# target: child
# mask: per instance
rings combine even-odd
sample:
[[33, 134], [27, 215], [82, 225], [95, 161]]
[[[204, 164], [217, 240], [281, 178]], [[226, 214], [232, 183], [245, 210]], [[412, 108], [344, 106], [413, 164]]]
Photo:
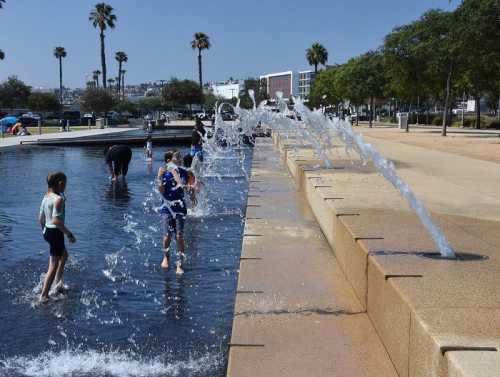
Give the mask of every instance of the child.
[[[163, 241], [163, 247], [164, 257], [161, 263], [161, 268], [168, 268], [169, 264], [169, 251], [172, 235], [175, 234], [180, 258], [176, 265], [176, 273], [180, 275], [184, 272], [182, 268], [182, 260], [185, 259], [184, 234], [184, 226], [187, 213], [187, 208], [184, 196], [184, 189], [188, 182], [188, 175], [187, 170], [178, 166], [181, 160], [181, 156], [179, 152], [168, 151], [164, 157], [166, 166], [159, 168], [157, 177], [158, 181], [159, 190], [163, 197], [163, 205], [160, 211], [164, 217], [166, 232]], [[192, 202], [196, 204], [196, 199], [194, 190], [189, 190]]]
[[145, 151], [145, 157], [147, 161], [152, 161], [153, 152], [152, 147], [153, 149], [152, 137], [150, 136], [148, 136], [146, 140]]
[[40, 302], [46, 302], [49, 298], [49, 292], [55, 278], [57, 290], [64, 290], [63, 277], [64, 268], [68, 255], [64, 242], [64, 234], [72, 244], [76, 241], [75, 237], [65, 225], [65, 200], [63, 194], [65, 190], [67, 181], [66, 175], [62, 172], [53, 172], [48, 174], [47, 181], [48, 189], [41, 203], [39, 217], [39, 222], [42, 228], [45, 241], [49, 243], [50, 251], [49, 265], [43, 286], [40, 298]]

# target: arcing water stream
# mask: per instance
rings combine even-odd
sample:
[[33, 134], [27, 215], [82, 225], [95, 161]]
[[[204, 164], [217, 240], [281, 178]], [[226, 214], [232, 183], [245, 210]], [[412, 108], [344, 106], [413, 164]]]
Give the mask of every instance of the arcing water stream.
[[[224, 131], [219, 133], [229, 135], [228, 140], [233, 144], [239, 135], [252, 135], [258, 124], [264, 124], [269, 126], [276, 132], [294, 136], [297, 143], [305, 144], [307, 142], [313, 147], [319, 159], [323, 160], [327, 168], [332, 166], [332, 162], [328, 156], [328, 152], [334, 148], [332, 141], [336, 138], [340, 139], [345, 145], [347, 151], [354, 151], [358, 153], [364, 163], [371, 161], [379, 173], [396, 188], [419, 218], [421, 222], [432, 238], [442, 256], [451, 259], [455, 258], [455, 253], [440, 228], [433, 221], [429, 213], [423, 204], [416, 196], [407, 183], [398, 176], [394, 164], [385, 158], [370, 144], [366, 142], [360, 134], [355, 133], [349, 121], [345, 121], [337, 118], [332, 120], [319, 111], [311, 111], [300, 100], [295, 99], [294, 112], [300, 115], [301, 121], [285, 115], [288, 110], [286, 105], [279, 94], [278, 103], [279, 112], [273, 112], [267, 109], [263, 102], [257, 107], [255, 103], [253, 91], [249, 91], [250, 96], [254, 102], [254, 108], [246, 111], [238, 106], [235, 109], [240, 118], [238, 125], [225, 126], [219, 118], [217, 122], [218, 127], [225, 127]], [[239, 130], [239, 134], [235, 134], [234, 130]]]

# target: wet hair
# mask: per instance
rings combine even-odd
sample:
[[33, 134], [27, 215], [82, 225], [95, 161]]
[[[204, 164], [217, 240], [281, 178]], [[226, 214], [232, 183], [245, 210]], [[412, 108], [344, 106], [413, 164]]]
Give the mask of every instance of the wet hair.
[[178, 162], [182, 161], [182, 153], [179, 151], [177, 151], [175, 152], [174, 153], [172, 158], [174, 158], [172, 159]]
[[146, 140], [147, 141], [152, 141], [152, 137], [153, 136], [149, 135]]
[[167, 162], [171, 161], [174, 155], [175, 151], [167, 151], [164, 155], [164, 161]]
[[192, 164], [193, 158], [190, 154], [188, 154], [183, 157], [183, 166], [187, 168], [190, 168]]
[[64, 184], [67, 180], [65, 173], [61, 171], [56, 171], [58, 172], [50, 172], [47, 177], [47, 182], [48, 188], [55, 189], [56, 189], [60, 182], [64, 182]]
[[104, 148], [103, 153], [105, 156], [111, 147], [111, 145], [106, 145]]

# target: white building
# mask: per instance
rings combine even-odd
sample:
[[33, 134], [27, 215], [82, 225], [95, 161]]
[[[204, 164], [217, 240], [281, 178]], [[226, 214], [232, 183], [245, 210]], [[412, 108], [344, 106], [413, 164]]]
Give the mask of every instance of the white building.
[[210, 89], [214, 95], [227, 99], [231, 99], [235, 97], [237, 98], [244, 89], [244, 83], [241, 81], [229, 81], [225, 82], [218, 82], [210, 84]]

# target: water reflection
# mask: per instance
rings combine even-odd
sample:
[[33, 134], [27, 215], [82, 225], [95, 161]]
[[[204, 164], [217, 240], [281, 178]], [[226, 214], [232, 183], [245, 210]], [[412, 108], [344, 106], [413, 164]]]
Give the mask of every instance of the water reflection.
[[120, 207], [125, 207], [129, 204], [131, 197], [131, 192], [129, 191], [127, 181], [123, 178], [116, 181], [111, 181], [106, 192], [106, 198], [110, 200], [114, 204]]
[[168, 319], [179, 320], [184, 318], [186, 302], [185, 293], [185, 284], [183, 276], [178, 276], [174, 277], [169, 275], [165, 277], [165, 309]]

